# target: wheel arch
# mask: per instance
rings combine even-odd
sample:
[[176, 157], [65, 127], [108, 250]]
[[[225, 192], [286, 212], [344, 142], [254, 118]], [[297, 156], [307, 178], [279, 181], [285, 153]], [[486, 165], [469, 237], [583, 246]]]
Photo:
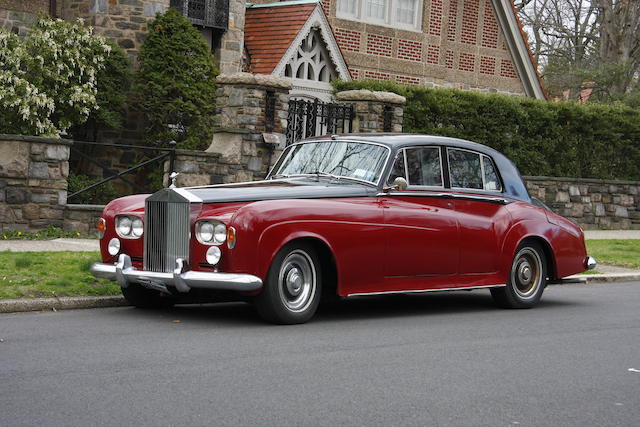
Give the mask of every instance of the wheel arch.
[[296, 233], [290, 235], [283, 239], [276, 245], [269, 248], [264, 248], [260, 251], [263, 276], [266, 276], [276, 255], [285, 247], [293, 243], [304, 243], [312, 246], [318, 256], [323, 277], [322, 290], [323, 296], [333, 295], [337, 295], [338, 289], [338, 267], [334, 253], [329, 243], [319, 235], [304, 233]]
[[547, 265], [547, 274], [550, 280], [554, 280], [556, 277], [556, 262], [552, 247], [548, 241], [544, 237], [540, 236], [533, 235], [529, 235], [522, 238], [516, 247], [516, 249], [526, 243], [537, 243], [543, 250], [545, 258]]

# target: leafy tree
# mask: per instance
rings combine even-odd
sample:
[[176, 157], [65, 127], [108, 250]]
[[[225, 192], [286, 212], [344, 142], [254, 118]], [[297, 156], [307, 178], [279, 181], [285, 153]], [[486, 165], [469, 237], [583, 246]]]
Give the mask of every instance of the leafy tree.
[[208, 147], [212, 137], [215, 102], [215, 79], [217, 72], [209, 47], [200, 34], [189, 21], [172, 8], [149, 23], [149, 34], [140, 51], [140, 68], [137, 74], [135, 89], [138, 107], [145, 114], [146, 122], [145, 130], [147, 142], [151, 145], [163, 145], [172, 140], [176, 140], [180, 148], [202, 149]]
[[570, 90], [570, 99], [577, 99], [581, 89], [592, 89], [590, 100], [609, 102], [621, 99], [632, 89], [640, 71], [640, 0], [518, 0], [516, 5], [520, 11], [520, 16], [528, 33], [534, 56], [538, 62], [547, 88], [552, 95], [559, 96], [566, 90]]
[[111, 51], [105, 61], [104, 66], [97, 74], [96, 99], [98, 108], [92, 111], [86, 122], [81, 126], [74, 127], [71, 132], [75, 138], [97, 140], [97, 133], [102, 129], [122, 129], [123, 119], [126, 113], [128, 98], [130, 94], [132, 79], [132, 73], [129, 58], [125, 51], [108, 39], [107, 44], [111, 46]]
[[96, 94], [97, 74], [104, 66], [105, 60], [111, 48], [102, 37], [93, 35], [91, 27], [85, 27], [81, 20], [71, 23], [58, 19], [54, 21], [42, 15], [34, 24], [27, 39], [23, 41], [0, 29], [0, 118], [6, 132], [57, 137], [59, 132], [65, 131], [74, 124], [82, 123], [86, 121], [91, 111], [97, 108]]

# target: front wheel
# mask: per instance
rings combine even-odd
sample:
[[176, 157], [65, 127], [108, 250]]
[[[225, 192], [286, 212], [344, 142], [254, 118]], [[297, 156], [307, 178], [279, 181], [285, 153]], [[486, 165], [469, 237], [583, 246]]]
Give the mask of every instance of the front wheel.
[[546, 269], [544, 252], [539, 244], [531, 242], [521, 244], [518, 248], [514, 257], [511, 267], [507, 286], [502, 288], [491, 288], [491, 294], [498, 306], [506, 308], [530, 308], [534, 306], [539, 302], [545, 287], [547, 270]]
[[321, 272], [319, 260], [315, 250], [310, 244], [293, 242], [280, 250], [274, 259], [268, 273], [266, 282], [262, 291], [255, 299], [255, 304], [259, 314], [264, 319], [271, 322], [281, 324], [296, 324], [308, 322], [315, 313], [319, 303], [321, 292]]

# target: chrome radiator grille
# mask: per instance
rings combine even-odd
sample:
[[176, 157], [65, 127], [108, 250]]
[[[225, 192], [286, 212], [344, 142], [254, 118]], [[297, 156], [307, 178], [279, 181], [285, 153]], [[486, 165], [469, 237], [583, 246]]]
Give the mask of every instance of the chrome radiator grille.
[[189, 259], [189, 203], [182, 202], [160, 201], [147, 200], [145, 204], [144, 259], [144, 269], [148, 271], [165, 272], [172, 272], [175, 267], [177, 258]]

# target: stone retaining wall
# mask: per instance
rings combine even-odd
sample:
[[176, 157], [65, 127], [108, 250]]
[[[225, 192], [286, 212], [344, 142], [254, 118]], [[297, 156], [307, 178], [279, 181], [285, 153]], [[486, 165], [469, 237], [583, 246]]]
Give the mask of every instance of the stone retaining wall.
[[577, 223], [585, 229], [640, 229], [640, 181], [623, 181], [565, 178], [543, 177], [525, 177], [526, 184], [530, 195], [539, 199], [549, 206], [555, 212]]
[[101, 215], [105, 205], [94, 205], [66, 204], [64, 212], [64, 216], [63, 231], [77, 232], [84, 236], [90, 235], [92, 236], [97, 235], [97, 222]]
[[51, 225], [62, 227], [67, 195], [67, 178], [69, 171], [68, 161], [71, 141], [11, 135], [0, 135], [0, 230], [35, 231]]

